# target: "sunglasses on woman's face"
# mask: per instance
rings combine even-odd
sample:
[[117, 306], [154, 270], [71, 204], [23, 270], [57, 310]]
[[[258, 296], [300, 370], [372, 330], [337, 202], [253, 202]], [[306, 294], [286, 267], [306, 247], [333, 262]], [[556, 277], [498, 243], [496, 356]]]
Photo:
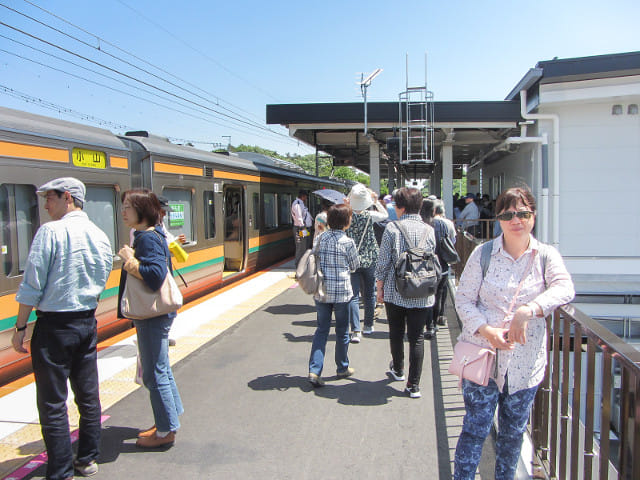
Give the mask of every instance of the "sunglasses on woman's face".
[[516, 212], [510, 211], [502, 213], [496, 216], [497, 219], [501, 221], [511, 221], [515, 215], [519, 219], [525, 219], [527, 220], [531, 218], [534, 212], [528, 211], [518, 211]]

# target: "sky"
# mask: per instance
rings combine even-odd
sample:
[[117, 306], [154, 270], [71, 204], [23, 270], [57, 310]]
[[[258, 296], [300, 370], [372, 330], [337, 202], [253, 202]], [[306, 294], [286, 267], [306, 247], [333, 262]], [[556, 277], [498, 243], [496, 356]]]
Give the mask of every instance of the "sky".
[[397, 1], [359, 0], [292, 1], [140, 0], [0, 0], [0, 106], [106, 128], [119, 135], [128, 130], [145, 130], [180, 143], [191, 142], [208, 151], [218, 144], [253, 144], [282, 153], [313, 153], [314, 149], [290, 138], [285, 127], [265, 124], [266, 104], [341, 102], [363, 102], [358, 80], [376, 69], [384, 69], [368, 89], [368, 101], [396, 101], [405, 87], [425, 85], [425, 56], [427, 85], [437, 101], [502, 100], [537, 61], [636, 51], [640, 50], [639, 0], [540, 0], [525, 2], [498, 0]]

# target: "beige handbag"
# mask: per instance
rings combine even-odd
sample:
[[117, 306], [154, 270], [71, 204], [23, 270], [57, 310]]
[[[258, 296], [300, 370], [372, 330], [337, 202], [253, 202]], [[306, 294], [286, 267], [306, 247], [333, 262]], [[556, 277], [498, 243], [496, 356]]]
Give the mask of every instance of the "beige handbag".
[[120, 305], [122, 314], [126, 318], [138, 320], [152, 318], [174, 312], [180, 308], [183, 304], [183, 297], [177, 285], [169, 268], [167, 259], [167, 273], [163, 282], [159, 290], [154, 291], [147, 286], [144, 281], [130, 274], [127, 275]]

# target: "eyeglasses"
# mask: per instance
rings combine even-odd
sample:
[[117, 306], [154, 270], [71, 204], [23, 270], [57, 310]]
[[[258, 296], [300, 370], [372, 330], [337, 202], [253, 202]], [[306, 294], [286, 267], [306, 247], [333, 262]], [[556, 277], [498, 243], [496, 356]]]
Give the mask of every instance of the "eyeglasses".
[[515, 214], [516, 218], [529, 220], [535, 212], [529, 211], [518, 211], [516, 212], [510, 211], [502, 213], [496, 216], [497, 219], [501, 221], [511, 221]]

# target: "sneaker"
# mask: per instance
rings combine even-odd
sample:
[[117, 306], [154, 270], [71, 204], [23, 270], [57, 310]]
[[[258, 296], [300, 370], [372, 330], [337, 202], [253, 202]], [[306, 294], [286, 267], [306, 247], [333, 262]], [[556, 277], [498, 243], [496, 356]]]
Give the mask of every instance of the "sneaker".
[[309, 373], [308, 376], [308, 381], [315, 387], [319, 387], [324, 386], [325, 383], [323, 379], [318, 375], [313, 373]]
[[430, 328], [425, 331], [424, 338], [429, 340], [433, 338], [435, 334], [435, 330], [434, 328]]
[[419, 398], [421, 397], [421, 393], [418, 385], [413, 385], [407, 384], [405, 390], [409, 395], [410, 398]]
[[346, 378], [351, 376], [355, 373], [355, 369], [351, 367], [348, 367], [345, 371], [341, 372], [337, 372], [337, 377], [340, 378]]
[[98, 465], [95, 460], [93, 460], [87, 464], [82, 464], [75, 460], [74, 460], [73, 464], [74, 470], [82, 476], [86, 477], [94, 475], [98, 473]]
[[404, 381], [405, 379], [404, 373], [402, 371], [398, 373], [395, 370], [393, 366], [393, 361], [391, 361], [389, 365], [389, 372], [395, 381]]
[[353, 343], [360, 343], [361, 339], [361, 332], [359, 331], [352, 333], [350, 342]]
[[437, 320], [437, 324], [442, 326], [446, 325], [447, 320], [446, 316], [438, 316]]
[[168, 342], [169, 346], [175, 346], [177, 342], [176, 343], [176, 339], [170, 338]]
[[375, 330], [373, 325], [369, 326], [365, 326], [362, 333], [366, 335], [372, 334], [374, 331]]

